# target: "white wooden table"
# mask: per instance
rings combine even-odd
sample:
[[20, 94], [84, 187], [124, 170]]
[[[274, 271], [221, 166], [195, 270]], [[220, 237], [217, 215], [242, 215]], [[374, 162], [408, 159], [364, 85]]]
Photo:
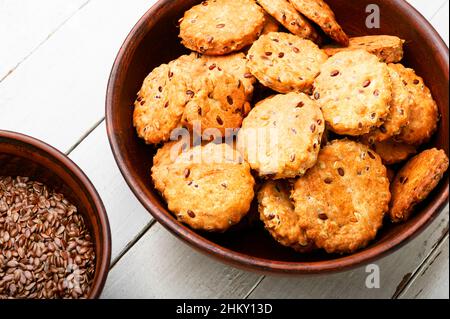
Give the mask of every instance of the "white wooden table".
[[[417, 238], [395, 253], [376, 262], [380, 269], [380, 288], [368, 289], [365, 284], [367, 275], [365, 267], [351, 271], [323, 277], [286, 278], [273, 276], [263, 276], [229, 267], [195, 252], [163, 229], [139, 203], [126, 185], [114, 161], [107, 139], [104, 120], [104, 101], [107, 81], [116, 53], [132, 26], [156, 0], [0, 0], [0, 128], [22, 132], [46, 141], [67, 154], [86, 172], [100, 193], [108, 212], [113, 237], [112, 266], [102, 297], [111, 298], [313, 298], [449, 298], [449, 269], [448, 208]], [[409, 0], [437, 29], [448, 44], [449, 32], [449, 0]]]

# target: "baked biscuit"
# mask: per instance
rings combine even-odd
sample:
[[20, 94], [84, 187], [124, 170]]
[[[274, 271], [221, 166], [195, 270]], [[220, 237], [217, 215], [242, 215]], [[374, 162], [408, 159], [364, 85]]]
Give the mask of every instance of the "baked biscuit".
[[315, 81], [315, 91], [313, 95], [321, 106], [325, 119], [331, 130], [338, 134], [355, 136], [366, 134], [371, 130], [382, 125], [385, 119], [389, 115], [392, 96], [392, 85], [387, 65], [378, 61], [377, 57], [363, 50], [355, 50], [338, 53], [327, 60], [320, 68], [320, 74]]
[[309, 19], [317, 24], [327, 34], [333, 39], [340, 44], [346, 46], [350, 43], [348, 37], [343, 30], [336, 20], [334, 12], [330, 8], [323, 0], [289, 0], [295, 8]]
[[254, 170], [261, 176], [275, 179], [292, 178], [303, 174], [316, 163], [324, 130], [324, 120], [318, 105], [306, 95], [302, 93], [290, 93], [286, 95], [277, 95], [259, 102], [244, 120], [242, 127], [238, 134], [237, 147]]
[[413, 100], [408, 90], [405, 86], [399, 74], [393, 68], [388, 65], [392, 86], [392, 100], [390, 106], [390, 112], [385, 121], [380, 127], [375, 129], [368, 134], [369, 139], [376, 142], [381, 142], [389, 139], [393, 136], [400, 134], [402, 128], [408, 124], [409, 114]]
[[302, 92], [307, 92], [311, 90], [312, 84], [315, 78], [319, 73], [319, 68], [327, 60], [327, 55], [309, 40], [302, 39], [295, 35], [279, 32], [281, 33], [271, 33], [261, 36], [251, 47], [247, 56], [248, 60], [248, 66], [253, 75], [264, 85], [280, 93], [288, 93], [293, 91]]
[[384, 164], [390, 165], [402, 162], [406, 160], [417, 152], [416, 147], [412, 145], [401, 143], [396, 142], [391, 139], [381, 142], [376, 142], [370, 145], [373, 150], [382, 158]]
[[268, 14], [265, 15], [265, 21], [266, 19], [265, 25], [261, 34], [263, 35], [272, 32], [278, 32], [280, 28], [280, 26], [276, 20], [271, 16]]
[[323, 248], [329, 253], [351, 253], [366, 246], [376, 235], [378, 230], [382, 225], [384, 215], [388, 210], [390, 198], [389, 185], [386, 170], [379, 156], [364, 145], [344, 139], [334, 141], [321, 150], [317, 164], [295, 183], [292, 199], [294, 200], [295, 210], [300, 219], [299, 227], [306, 230], [306, 236], [312, 240], [318, 248]]
[[159, 148], [153, 159], [153, 164], [151, 169], [152, 177], [156, 189], [163, 190], [165, 187], [169, 171], [169, 167], [178, 157], [181, 153], [189, 148], [190, 144], [182, 140], [178, 141], [174, 141], [166, 142], [163, 146]]
[[261, 33], [265, 24], [264, 11], [256, 4], [254, 0], [207, 0], [185, 12], [180, 24], [180, 37], [184, 45], [191, 50], [204, 54], [213, 55], [223, 55], [241, 49], [255, 41]]
[[390, 63], [395, 63], [401, 61], [403, 58], [404, 53], [403, 49], [403, 45], [405, 41], [396, 36], [384, 35], [374, 35], [370, 36], [353, 37], [349, 39], [349, 45], [345, 47], [333, 45], [328, 45], [323, 48], [327, 55], [332, 56], [338, 52], [359, 49], [363, 49], [372, 54], [376, 55], [381, 62]]
[[152, 71], [145, 79], [134, 104], [133, 123], [137, 131], [139, 137], [144, 139], [147, 144], [155, 144], [169, 140], [172, 131], [179, 126], [186, 102], [186, 100], [179, 93], [182, 89], [182, 84], [178, 79], [179, 75], [184, 73], [184, 67], [194, 61], [194, 57], [185, 55], [167, 64], [163, 64]]
[[221, 69], [226, 72], [234, 76], [241, 81], [244, 86], [245, 92], [247, 96], [248, 100], [250, 100], [252, 96], [254, 89], [254, 83], [256, 82], [256, 78], [252, 75], [247, 67], [247, 61], [246, 56], [242, 53], [237, 53], [224, 56], [213, 56], [203, 55], [199, 57], [202, 62], [211, 70], [216, 68]]
[[301, 253], [310, 252], [313, 248], [313, 242], [307, 238], [304, 230], [299, 225], [299, 218], [296, 213], [292, 202], [290, 199], [291, 186], [290, 188], [285, 181], [267, 181], [261, 188], [258, 193], [258, 209], [261, 221], [264, 223], [265, 227], [276, 241], [285, 246], [290, 247]]
[[409, 118], [409, 123], [403, 128], [401, 133], [395, 138], [401, 141], [410, 144], [419, 145], [427, 142], [437, 129], [437, 125], [439, 118], [439, 113], [437, 105], [433, 98], [429, 89], [424, 83], [423, 79], [415, 74], [414, 69], [406, 68], [400, 64], [391, 64], [390, 67], [394, 69], [400, 76], [404, 84], [411, 94], [413, 101], [410, 107]]
[[308, 39], [317, 43], [320, 43], [320, 38], [317, 32], [311, 24], [298, 12], [296, 10], [288, 0], [256, 0], [265, 10], [288, 30], [294, 34], [302, 38]]
[[398, 173], [391, 187], [392, 197], [390, 215], [392, 221], [397, 222], [406, 221], [410, 216], [415, 205], [424, 200], [437, 185], [448, 168], [449, 162], [447, 155], [443, 150], [438, 150], [434, 148], [424, 151], [410, 160]]
[[195, 229], [218, 232], [222, 232], [236, 224], [247, 214], [254, 196], [254, 180], [250, 172], [250, 167], [232, 147], [226, 144], [218, 144], [210, 143], [205, 146], [196, 146], [180, 154], [173, 163], [167, 167], [167, 176], [163, 174], [164, 182], [157, 180], [162, 175], [153, 173], [153, 177], [156, 188], [160, 191], [167, 202], [169, 210], [173, 212], [180, 222], [184, 223]]
[[243, 119], [250, 110], [250, 105], [247, 99], [246, 89], [242, 81], [229, 73], [221, 69], [208, 67], [198, 59], [199, 64], [193, 63], [189, 71], [184, 74], [182, 82], [183, 84], [179, 94], [188, 97], [182, 117], [181, 123], [192, 131], [196, 124], [200, 124], [202, 134], [208, 129], [217, 129], [223, 137], [233, 131], [226, 129], [235, 129], [240, 128]]

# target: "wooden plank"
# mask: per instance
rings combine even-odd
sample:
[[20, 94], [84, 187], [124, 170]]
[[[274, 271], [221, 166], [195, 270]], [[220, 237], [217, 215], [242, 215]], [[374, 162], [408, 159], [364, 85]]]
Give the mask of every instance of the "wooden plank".
[[14, 72], [0, 84], [0, 127], [29, 134], [45, 141], [64, 151], [70, 148], [104, 116], [104, 102], [107, 83], [110, 71], [117, 52], [126, 36], [135, 23], [156, 0], [111, 1], [107, 0], [92, 0], [66, 23]]
[[372, 298], [389, 298], [400, 292], [398, 290], [403, 289], [405, 284], [436, 245], [442, 239], [443, 235], [448, 229], [448, 205], [444, 212], [419, 236], [407, 245], [396, 252], [374, 263], [379, 266], [380, 274], [380, 288], [368, 289], [365, 284], [367, 276], [366, 267], [361, 267], [355, 270], [326, 276], [295, 278], [283, 278], [271, 276], [265, 277], [248, 298]]
[[137, 200], [123, 179], [114, 160], [107, 138], [105, 123], [104, 122], [96, 129], [69, 155], [84, 171], [93, 183], [100, 195], [103, 201], [108, 214], [112, 236], [112, 262], [114, 263], [116, 260], [134, 239], [147, 227], [152, 220], [151, 216]]
[[415, 298], [426, 299], [449, 299], [449, 239], [447, 234], [445, 239], [441, 244], [428, 259], [421, 268], [412, 284], [400, 295], [400, 298], [407, 299]]
[[72, 0], [68, 1], [52, 0], [43, 0], [39, 1], [31, 0], [0, 0], [0, 81], [9, 74], [25, 59], [53, 34], [55, 31], [84, 5], [89, 1], [87, 0]]
[[449, 43], [449, 0], [446, 0], [444, 5], [440, 7], [440, 8], [431, 19], [431, 22], [437, 31], [438, 30], [441, 36], [447, 45], [448, 47]]
[[410, 4], [418, 10], [423, 16], [429, 20], [430, 20], [442, 6], [445, 2], [448, 2], [448, 0], [434, 0], [430, 1], [422, 0], [407, 0]]
[[258, 280], [258, 275], [241, 271], [235, 268], [226, 266], [193, 250], [172, 235], [159, 224], [155, 224], [128, 252], [125, 256], [120, 259], [110, 272], [101, 298], [243, 298]]

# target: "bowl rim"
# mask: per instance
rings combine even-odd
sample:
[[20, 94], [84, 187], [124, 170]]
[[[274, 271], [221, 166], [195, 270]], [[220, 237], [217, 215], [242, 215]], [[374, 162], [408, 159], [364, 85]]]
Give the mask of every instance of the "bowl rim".
[[[100, 268], [95, 270], [99, 276], [97, 280], [94, 282], [88, 295], [88, 299], [95, 299], [99, 298], [105, 284], [109, 271], [111, 255], [111, 234], [109, 222], [106, 210], [100, 196], [90, 180], [77, 164], [76, 164], [66, 155], [52, 146], [36, 138], [20, 133], [7, 130], [0, 130], [0, 138], [4, 138], [23, 143], [27, 146], [31, 146], [42, 151], [53, 158], [69, 171], [73, 174], [74, 178], [79, 180], [84, 187], [86, 188], [88, 197], [91, 199], [97, 214], [98, 219], [100, 223], [100, 228], [104, 235], [104, 240], [100, 242], [104, 253], [101, 257], [100, 264]], [[96, 259], [100, 256], [96, 255]]]
[[[207, 255], [212, 256], [226, 263], [240, 268], [256, 270], [263, 273], [302, 274], [318, 274], [341, 271], [354, 268], [383, 257], [400, 248], [422, 232], [439, 214], [448, 202], [449, 194], [449, 183], [438, 196], [432, 206], [427, 209], [427, 213], [422, 215], [412, 226], [404, 230], [392, 239], [352, 254], [329, 260], [310, 262], [275, 261], [263, 258], [250, 256], [242, 253], [230, 250], [211, 241], [185, 226], [167, 215], [150, 200], [140, 188], [140, 186], [128, 172], [123, 155], [120, 150], [120, 146], [114, 134], [113, 113], [114, 98], [117, 85], [118, 75], [121, 71], [121, 61], [129, 54], [128, 49], [140, 33], [151, 16], [172, 0], [159, 0], [140, 18], [128, 35], [122, 45], [113, 64], [108, 83], [106, 94], [105, 113], [107, 133], [113, 155], [123, 177], [135, 196], [150, 214], [169, 231], [189, 245]], [[438, 33], [426, 18], [411, 5], [404, 0], [390, 0], [402, 11], [406, 11], [418, 22], [422, 25], [424, 31], [435, 45], [435, 49], [438, 55], [446, 56], [445, 62], [448, 71], [449, 65], [449, 49]]]

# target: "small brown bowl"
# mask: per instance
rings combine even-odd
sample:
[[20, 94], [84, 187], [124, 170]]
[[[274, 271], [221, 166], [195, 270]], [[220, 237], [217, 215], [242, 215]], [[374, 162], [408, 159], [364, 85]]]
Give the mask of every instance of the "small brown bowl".
[[54, 148], [38, 140], [22, 134], [0, 130], [0, 176], [24, 176], [43, 183], [57, 192], [64, 194], [65, 198], [75, 205], [83, 216], [87, 226], [90, 230], [95, 242], [95, 251], [96, 257], [95, 274], [92, 286], [88, 295], [88, 299], [94, 299], [100, 296], [108, 274], [111, 254], [111, 239], [109, 223], [106, 211], [99, 195], [90, 181], [77, 165], [66, 156]]
[[[403, 224], [393, 225], [387, 222], [375, 240], [366, 248], [354, 254], [345, 256], [331, 255], [323, 253], [301, 254], [277, 244], [260, 225], [253, 228], [219, 235], [198, 233], [179, 223], [168, 210], [165, 203], [152, 186], [150, 173], [155, 147], [145, 145], [137, 136], [132, 124], [133, 102], [145, 76], [155, 67], [188, 52], [180, 43], [177, 25], [184, 12], [201, 0], [160, 0], [139, 21], [128, 36], [119, 52], [111, 73], [107, 92], [106, 107], [107, 129], [110, 142], [115, 158], [122, 173], [129, 186], [148, 211], [164, 226], [174, 234], [195, 248], [230, 264], [245, 268], [267, 272], [305, 274], [338, 271], [370, 262], [392, 252], [420, 233], [438, 214], [446, 204], [449, 192], [448, 173], [424, 203], [419, 206], [410, 220]], [[327, 0], [345, 29], [351, 35], [383, 34], [396, 35], [406, 40], [404, 64], [415, 69], [419, 75], [423, 76], [439, 106], [442, 118], [438, 131], [427, 147], [434, 146], [449, 152], [448, 114], [448, 94], [449, 75], [448, 48], [434, 29], [416, 10], [403, 0]], [[367, 29], [365, 25], [367, 5], [377, 3], [381, 13], [381, 29]]]

